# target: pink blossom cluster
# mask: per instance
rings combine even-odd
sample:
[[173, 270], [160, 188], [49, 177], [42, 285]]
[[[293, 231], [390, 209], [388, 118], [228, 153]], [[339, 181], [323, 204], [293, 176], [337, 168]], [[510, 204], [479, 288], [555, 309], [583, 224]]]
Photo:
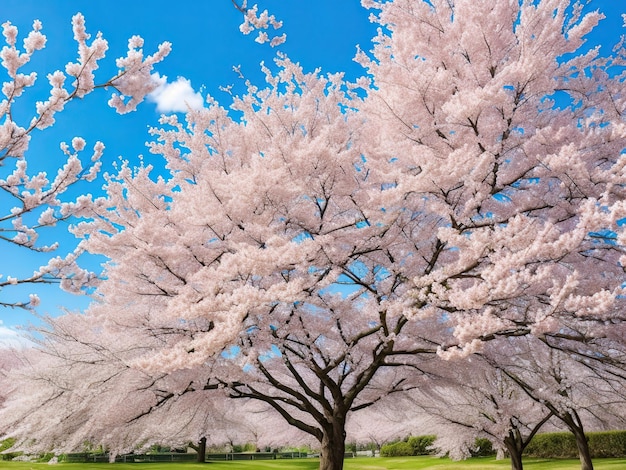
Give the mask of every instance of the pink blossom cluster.
[[243, 0], [241, 5], [236, 4], [235, 0], [233, 0], [237, 7], [244, 15], [244, 21], [240, 26], [240, 31], [245, 35], [249, 34], [255, 30], [260, 30], [255, 41], [261, 44], [263, 44], [269, 41], [271, 47], [275, 47], [287, 41], [285, 32], [281, 36], [276, 35], [271, 38], [267, 31], [271, 26], [274, 30], [280, 29], [283, 25], [282, 21], [276, 20], [275, 15], [270, 15], [266, 9], [259, 14], [258, 9], [258, 5], [256, 4], [249, 8], [247, 6], [247, 0]]

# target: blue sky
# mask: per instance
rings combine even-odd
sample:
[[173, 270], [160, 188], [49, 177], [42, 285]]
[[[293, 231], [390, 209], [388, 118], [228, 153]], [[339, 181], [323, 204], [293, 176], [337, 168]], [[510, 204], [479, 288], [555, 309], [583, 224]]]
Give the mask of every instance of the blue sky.
[[[266, 8], [284, 23], [283, 32], [287, 33], [287, 42], [276, 49], [254, 42], [254, 33], [246, 37], [238, 31], [242, 17], [229, 0], [180, 0], [176, 1], [154, 0], [147, 2], [112, 0], [1, 0], [0, 5], [0, 24], [9, 21], [18, 27], [21, 35], [27, 34], [35, 18], [41, 20], [48, 39], [47, 46], [35, 56], [28, 69], [39, 73], [40, 87], [25, 95], [16, 111], [31, 117], [35, 99], [42, 99], [47, 92], [45, 74], [64, 67], [65, 63], [75, 58], [76, 47], [72, 38], [71, 17], [79, 11], [85, 15], [88, 32], [94, 34], [100, 30], [109, 42], [109, 52], [100, 79], [107, 78], [115, 73], [114, 58], [125, 54], [128, 37], [137, 34], [145, 39], [144, 51], [151, 54], [162, 41], [170, 41], [173, 45], [172, 53], [155, 69], [171, 83], [182, 77], [188, 81], [195, 92], [209, 93], [224, 105], [229, 105], [229, 96], [219, 90], [220, 86], [240, 83], [232, 67], [240, 64], [242, 72], [254, 82], [261, 83], [260, 61], [270, 62], [278, 49], [286, 53], [308, 71], [321, 67], [324, 72], [344, 71], [349, 79], [359, 76], [363, 71], [352, 61], [358, 44], [367, 51], [376, 28], [368, 20], [369, 12], [361, 7], [359, 0], [258, 0], [260, 10]], [[143, 103], [136, 113], [119, 116], [106, 106], [107, 95], [101, 91], [69, 105], [57, 118], [57, 123], [53, 128], [34, 134], [27, 157], [29, 164], [52, 172], [63, 162], [58, 143], [80, 136], [84, 137], [90, 146], [98, 139], [106, 143], [105, 166], [121, 157], [133, 161], [142, 153], [148, 160], [158, 158], [147, 153], [145, 143], [149, 138], [147, 128], [156, 125], [160, 113], [155, 102]], [[1, 294], [7, 300], [23, 300], [28, 292], [36, 291], [42, 299], [40, 313], [59, 314], [62, 306], [72, 309], [86, 307], [86, 299], [62, 293], [56, 286], [7, 289]], [[590, 38], [590, 42], [611, 45], [617, 42], [622, 31], [621, 13], [626, 10], [619, 0], [593, 0], [590, 7], [600, 9], [607, 17]], [[3, 259], [0, 263], [0, 273], [30, 273], [45, 261], [41, 258], [23, 250], [16, 252], [2, 245]], [[19, 310], [0, 310], [0, 339], [10, 336], [13, 328], [33, 321], [32, 315]], [[41, 235], [47, 240], [62, 240], [70, 247], [74, 240], [65, 234], [67, 226], [62, 225]], [[100, 185], [100, 181], [81, 189], [86, 192], [98, 193]]]

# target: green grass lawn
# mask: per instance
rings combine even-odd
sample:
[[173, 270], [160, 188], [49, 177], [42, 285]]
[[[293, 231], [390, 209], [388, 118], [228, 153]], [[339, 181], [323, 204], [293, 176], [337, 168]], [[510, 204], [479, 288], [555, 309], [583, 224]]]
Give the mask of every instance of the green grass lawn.
[[[104, 463], [92, 464], [71, 463], [52, 465], [44, 463], [0, 462], [0, 470], [49, 470], [53, 469], [66, 470], [222, 470], [317, 470], [319, 461], [315, 459], [299, 459], [295, 460], [215, 462], [206, 464], [186, 463], [118, 463], [113, 465]], [[345, 459], [344, 470], [501, 470], [511, 468], [508, 460], [497, 461], [492, 458], [476, 458], [460, 462], [452, 462], [447, 459], [426, 457], [367, 458]], [[577, 460], [561, 460], [525, 459], [524, 468], [530, 470], [577, 470], [581, 467]], [[595, 470], [617, 470], [626, 468], [626, 459], [598, 459], [594, 461]]]

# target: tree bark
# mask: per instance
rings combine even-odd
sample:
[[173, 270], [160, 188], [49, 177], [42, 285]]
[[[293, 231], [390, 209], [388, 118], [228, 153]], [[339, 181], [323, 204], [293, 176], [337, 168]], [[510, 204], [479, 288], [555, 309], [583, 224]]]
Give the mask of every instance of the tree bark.
[[560, 416], [563, 421], [568, 427], [573, 434], [575, 438], [581, 464], [581, 470], [592, 470], [594, 469], [587, 438], [584, 432], [583, 424], [575, 411], [573, 412], [569, 412], [561, 416]]
[[581, 464], [581, 470], [593, 470], [593, 465], [591, 457], [587, 438], [581, 428], [576, 427], [575, 429], [571, 429], [571, 432], [574, 434]]
[[190, 443], [189, 446], [197, 452], [197, 462], [200, 463], [205, 463], [206, 459], [206, 449], [207, 439], [206, 437], [202, 437], [197, 444], [194, 443]]
[[591, 457], [587, 439], [583, 432], [579, 433], [575, 433], [575, 436], [581, 463], [581, 470], [593, 470], [593, 463]]
[[539, 422], [535, 425], [530, 433], [525, 438], [518, 427], [514, 426], [509, 430], [509, 434], [503, 441], [507, 449], [510, 456], [512, 470], [523, 470], [522, 454], [532, 439], [543, 425], [553, 416], [553, 412], [551, 411]]
[[320, 464], [319, 470], [342, 470], [345, 451], [345, 423], [343, 420], [334, 418], [330, 424], [324, 427], [323, 432], [323, 436], [321, 441]]
[[504, 439], [504, 443], [508, 451], [511, 463], [511, 470], [523, 470], [522, 454], [522, 450], [519, 442], [515, 438], [511, 431], [508, 436]]
[[514, 470], [523, 470], [522, 453], [518, 452], [517, 451], [513, 452], [509, 450], [510, 459], [511, 463], [511, 469]]
[[202, 437], [199, 442], [198, 445], [198, 450], [197, 461], [200, 463], [204, 463], [206, 459], [206, 447], [207, 439], [206, 437]]

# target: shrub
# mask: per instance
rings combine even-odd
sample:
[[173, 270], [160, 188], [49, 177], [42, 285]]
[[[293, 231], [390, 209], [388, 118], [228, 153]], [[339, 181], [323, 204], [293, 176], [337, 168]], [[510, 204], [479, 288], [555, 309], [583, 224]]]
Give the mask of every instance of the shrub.
[[428, 455], [436, 452], [432, 449], [432, 446], [437, 437], [438, 436], [432, 435], [424, 435], [422, 436], [412, 436], [408, 438], [407, 442], [412, 447], [412, 456], [424, 455]]
[[42, 463], [46, 463], [51, 461], [55, 456], [55, 454], [53, 453], [44, 453], [46, 454], [39, 455], [37, 458], [37, 462]]
[[403, 441], [394, 443], [381, 446], [380, 455], [384, 457], [390, 457], [411, 456], [413, 451], [412, 446], [408, 442]]
[[477, 438], [475, 442], [475, 447], [469, 451], [472, 457], [492, 456], [496, 454], [495, 449], [494, 451], [492, 443], [489, 439], [483, 438]]
[[432, 446], [437, 437], [433, 435], [425, 435], [423, 436], [410, 436], [402, 441], [383, 445], [380, 450], [381, 456], [389, 457], [402, 456], [412, 456], [434, 454], [436, 451], [430, 447]]
[[0, 461], [4, 460], [5, 461], [12, 460], [17, 457], [21, 456], [24, 453], [20, 452], [5, 452], [9, 449], [15, 444], [15, 440], [11, 438], [1, 441], [0, 442]]
[[14, 439], [10, 438], [0, 442], [0, 452], [2, 452], [10, 448], [14, 445], [15, 441]]

